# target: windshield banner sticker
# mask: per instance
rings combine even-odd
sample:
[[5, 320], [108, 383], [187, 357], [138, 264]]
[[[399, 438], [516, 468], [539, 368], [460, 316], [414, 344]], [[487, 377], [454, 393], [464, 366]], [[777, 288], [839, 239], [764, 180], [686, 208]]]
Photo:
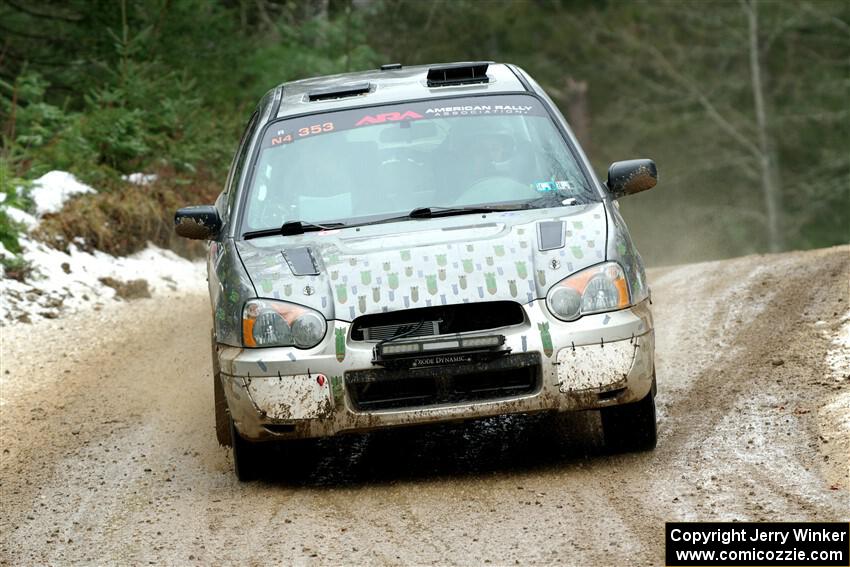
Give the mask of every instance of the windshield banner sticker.
[[404, 112], [392, 112], [379, 114], [374, 116], [368, 115], [359, 120], [354, 126], [359, 126], [384, 123], [388, 121], [398, 121], [407, 120], [422, 119], [424, 116], [412, 111], [408, 111]]
[[[263, 148], [281, 147], [308, 137], [315, 137], [329, 133], [397, 122], [426, 121], [430, 119], [440, 119], [479, 116], [511, 115], [528, 116], [547, 116], [545, 108], [533, 97], [525, 95], [493, 95], [489, 96], [447, 100], [443, 99], [323, 113], [280, 121], [272, 124], [266, 129]], [[489, 104], [480, 104], [485, 100]]]
[[427, 109], [425, 112], [433, 117], [448, 117], [476, 115], [488, 115], [517, 114], [526, 115], [530, 114], [534, 107], [530, 105], [469, 105], [465, 106], [451, 106], [432, 108]]

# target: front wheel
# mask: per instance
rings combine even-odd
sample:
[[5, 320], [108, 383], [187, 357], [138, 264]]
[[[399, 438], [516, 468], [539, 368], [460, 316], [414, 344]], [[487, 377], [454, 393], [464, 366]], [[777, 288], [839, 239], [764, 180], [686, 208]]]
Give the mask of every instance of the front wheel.
[[232, 418], [229, 418], [229, 426], [230, 436], [232, 443], [232, 451], [234, 466], [234, 471], [239, 481], [246, 482], [254, 480], [259, 476], [261, 461], [261, 455], [263, 448], [260, 444], [251, 443], [242, 438], [236, 429]]
[[651, 390], [643, 399], [637, 402], [601, 409], [601, 415], [603, 432], [606, 446], [613, 452], [650, 451], [656, 446], [657, 438], [656, 415], [654, 397]]

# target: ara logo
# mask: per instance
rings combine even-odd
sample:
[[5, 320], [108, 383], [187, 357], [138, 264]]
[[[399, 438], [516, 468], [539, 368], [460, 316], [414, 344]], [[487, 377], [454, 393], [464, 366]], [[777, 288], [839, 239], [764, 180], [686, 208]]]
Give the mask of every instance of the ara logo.
[[418, 119], [422, 119], [423, 116], [413, 111], [407, 111], [403, 112], [394, 112], [384, 113], [373, 116], [368, 115], [359, 120], [356, 124], [356, 126], [360, 126], [368, 124], [377, 124], [384, 123], [388, 121], [397, 121]]

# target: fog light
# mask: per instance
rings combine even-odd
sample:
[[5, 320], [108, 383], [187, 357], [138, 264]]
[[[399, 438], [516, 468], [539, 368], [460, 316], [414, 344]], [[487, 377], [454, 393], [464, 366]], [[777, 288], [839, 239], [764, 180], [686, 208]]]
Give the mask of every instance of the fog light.
[[475, 337], [466, 338], [462, 339], [462, 347], [467, 348], [476, 348], [500, 346], [504, 341], [503, 336], [498, 336]]
[[417, 343], [395, 343], [393, 344], [389, 344], [381, 345], [380, 349], [382, 354], [386, 355], [401, 354], [406, 354], [419, 352], [421, 346]]
[[422, 349], [425, 351], [452, 349], [458, 348], [461, 344], [456, 340], [447, 341], [429, 342], [422, 343]]

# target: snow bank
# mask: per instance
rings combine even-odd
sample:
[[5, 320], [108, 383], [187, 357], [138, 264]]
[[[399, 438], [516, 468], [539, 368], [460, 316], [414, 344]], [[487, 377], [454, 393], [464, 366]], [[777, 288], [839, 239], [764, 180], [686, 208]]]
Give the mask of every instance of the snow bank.
[[152, 245], [129, 257], [115, 257], [101, 252], [87, 253], [71, 245], [68, 253], [50, 248], [39, 242], [22, 238], [23, 256], [38, 272], [24, 282], [4, 278], [0, 284], [0, 326], [13, 321], [31, 321], [41, 318], [54, 318], [64, 313], [100, 307], [121, 297], [114, 286], [141, 280], [142, 295], [156, 296], [177, 292], [202, 292], [205, 287], [203, 262], [192, 262]]
[[6, 207], [4, 210], [10, 219], [23, 225], [27, 230], [31, 230], [37, 226], [38, 220], [32, 215], [24, 211], [13, 207]]
[[[0, 282], [0, 326], [19, 321], [27, 322], [42, 318], [54, 318], [66, 313], [92, 308], [98, 309], [111, 301], [134, 297], [154, 296], [172, 293], [201, 292], [205, 289], [204, 264], [200, 261], [193, 262], [150, 244], [143, 250], [129, 257], [116, 257], [100, 252], [87, 253], [71, 243], [67, 253], [49, 247], [24, 235], [20, 240], [23, 258], [32, 266], [33, 273], [22, 283], [4, 276]], [[95, 192], [92, 188], [80, 183], [69, 172], [53, 171], [36, 180], [31, 195], [35, 203], [36, 217], [13, 207], [3, 207], [11, 219], [23, 223], [30, 232], [38, 225], [38, 217], [44, 214], [58, 212], [69, 198], [75, 195]], [[0, 245], [0, 256], [11, 256], [9, 252]]]
[[60, 211], [68, 199], [76, 194], [95, 193], [94, 189], [80, 182], [71, 173], [60, 171], [51, 171], [34, 181], [30, 194], [35, 204], [37, 217], [49, 213], [56, 213]]

